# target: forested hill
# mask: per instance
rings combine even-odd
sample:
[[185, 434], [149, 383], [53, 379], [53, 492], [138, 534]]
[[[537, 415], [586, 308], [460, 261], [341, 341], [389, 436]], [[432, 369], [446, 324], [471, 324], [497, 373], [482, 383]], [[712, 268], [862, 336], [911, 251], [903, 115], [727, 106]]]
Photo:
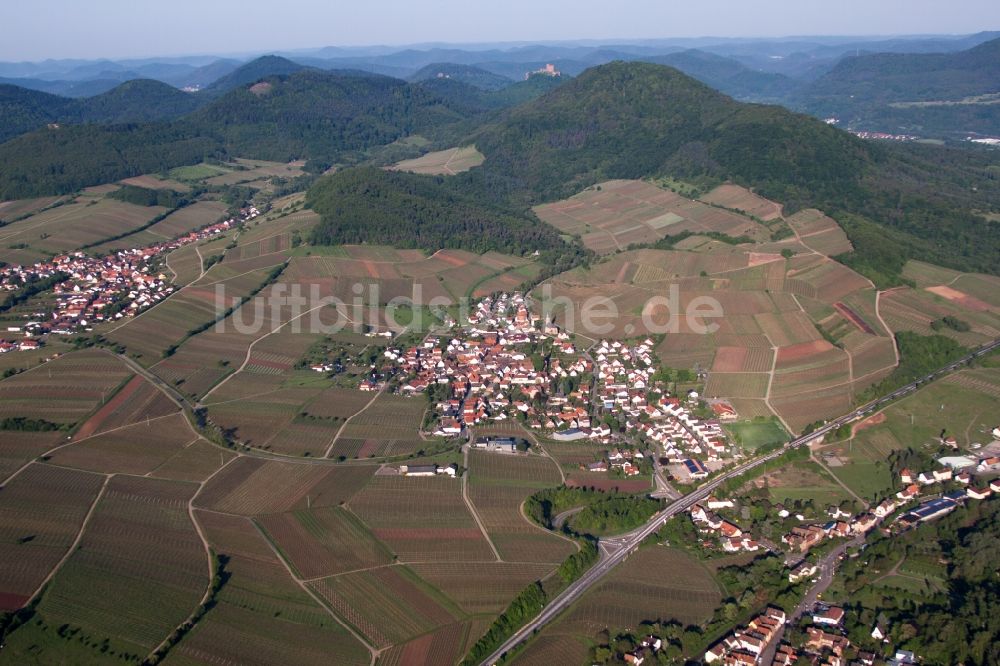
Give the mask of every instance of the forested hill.
[[853, 99], [855, 103], [924, 101], [933, 100], [960, 100], [965, 97], [1000, 92], [1000, 37], [967, 50], [953, 53], [889, 53], [869, 54], [845, 58], [830, 71], [812, 84], [807, 93], [811, 102]]
[[601, 180], [668, 175], [711, 184], [727, 179], [756, 188], [764, 195], [784, 203], [789, 211], [812, 205], [838, 217], [859, 250], [848, 261], [881, 284], [892, 284], [907, 258], [919, 258], [946, 266], [995, 273], [1000, 249], [1000, 225], [974, 214], [972, 209], [1000, 209], [1000, 184], [996, 175], [1000, 162], [995, 152], [982, 154], [941, 148], [901, 148], [865, 142], [815, 119], [779, 107], [738, 103], [671, 68], [653, 64], [617, 62], [594, 68], [541, 98], [510, 110], [499, 122], [482, 128], [466, 139], [487, 156], [484, 165], [460, 177], [492, 196], [512, 199], [523, 205], [563, 198]]
[[720, 91], [737, 98], [755, 101], [783, 101], [797, 89], [799, 83], [781, 74], [753, 70], [735, 59], [695, 49], [659, 56], [642, 58], [647, 62], [671, 66], [700, 81]]
[[771, 191], [782, 200], [796, 199], [816, 186], [835, 193], [856, 188], [860, 175], [873, 160], [865, 143], [813, 119], [776, 107], [741, 104], [670, 67], [638, 62], [617, 62], [593, 68], [536, 100], [510, 110], [501, 121], [483, 128], [468, 140], [488, 156], [480, 175], [494, 181], [504, 181], [505, 190], [525, 193], [529, 203], [566, 197], [593, 183], [610, 178], [638, 178], [663, 173], [692, 177], [705, 175], [728, 176], [772, 185]]
[[213, 82], [198, 94], [205, 96], [215, 97], [235, 89], [248, 86], [268, 77], [288, 75], [304, 70], [305, 66], [281, 57], [271, 55], [258, 58], [244, 64]]
[[54, 122], [74, 106], [75, 100], [13, 85], [0, 84], [0, 143], [14, 137]]
[[0, 143], [51, 123], [128, 123], [153, 121], [175, 118], [194, 111], [201, 103], [197, 97], [157, 81], [137, 79], [119, 85], [110, 91], [86, 98], [73, 99], [10, 85], [0, 85]]
[[109, 91], [92, 97], [79, 100], [80, 109], [78, 122], [93, 123], [132, 123], [172, 119], [189, 113], [201, 106], [202, 102], [197, 96], [179, 90], [162, 82], [146, 79], [136, 79], [124, 83]]
[[59, 128], [45, 128], [0, 144], [0, 199], [67, 193], [84, 186], [94, 185], [165, 168], [198, 162], [204, 157], [227, 155], [282, 161], [297, 159], [350, 157], [349, 153], [387, 144], [412, 133], [427, 132], [466, 119], [470, 113], [480, 113], [478, 107], [471, 109], [424, 86], [378, 75], [306, 70], [285, 76], [273, 76], [236, 89], [191, 114], [171, 122], [107, 126], [95, 125], [65, 125]]
[[520, 255], [530, 251], [563, 248], [565, 244], [554, 228], [499, 205], [487, 203], [453, 186], [454, 180], [367, 167], [347, 170], [321, 178], [309, 191], [306, 204], [322, 216], [322, 221], [314, 230], [312, 242], [326, 245], [368, 243], [383, 244], [434, 251], [443, 248], [456, 248], [477, 252], [496, 251]]
[[446, 101], [421, 87], [388, 77], [370, 74], [304, 70], [288, 76], [269, 77], [251, 86], [237, 89], [188, 117], [188, 121], [203, 132], [218, 134], [231, 154], [281, 161], [303, 158], [332, 156], [343, 151], [360, 150], [389, 143], [408, 134], [463, 119], [461, 113], [449, 107]]
[[422, 68], [408, 78], [411, 82], [416, 82], [439, 78], [445, 78], [467, 84], [482, 90], [499, 90], [510, 85], [515, 82], [505, 77], [474, 66], [450, 63], [433, 63]]
[[924, 136], [944, 137], [960, 140], [971, 134], [1000, 135], [1000, 39], [994, 39], [968, 50], [954, 53], [884, 53], [845, 58], [834, 68], [791, 99], [795, 106], [822, 117], [834, 116], [850, 127]]

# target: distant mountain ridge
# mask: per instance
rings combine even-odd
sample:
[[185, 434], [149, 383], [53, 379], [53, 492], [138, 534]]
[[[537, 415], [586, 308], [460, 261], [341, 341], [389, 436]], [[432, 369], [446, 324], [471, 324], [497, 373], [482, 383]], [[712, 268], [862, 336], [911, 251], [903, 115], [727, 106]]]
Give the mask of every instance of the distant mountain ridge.
[[260, 80], [271, 76], [292, 74], [304, 70], [306, 66], [278, 56], [268, 55], [258, 58], [240, 66], [213, 82], [204, 89], [205, 94], [218, 95], [254, 83]]
[[175, 118], [193, 111], [201, 105], [201, 100], [159, 81], [138, 79], [125, 82], [111, 90], [92, 97], [73, 99], [13, 86], [0, 85], [0, 113], [5, 121], [0, 126], [0, 142], [53, 123], [123, 123], [146, 122]]
[[852, 96], [856, 99], [877, 102], [895, 102], [960, 99], [968, 96], [1000, 92], [1000, 37], [967, 50], [951, 53], [880, 53], [846, 57], [828, 73], [812, 84], [807, 93], [815, 100]]
[[422, 68], [408, 78], [409, 81], [416, 82], [437, 78], [445, 78], [461, 82], [483, 90], [500, 90], [515, 82], [511, 79], [473, 66], [450, 63], [433, 63]]
[[734, 58], [717, 55], [709, 52], [694, 49], [671, 54], [646, 58], [642, 61], [671, 66], [700, 81], [718, 90], [736, 98], [757, 101], [765, 100], [776, 101], [782, 100], [795, 90], [798, 84], [787, 76], [770, 72], [753, 70]]
[[959, 138], [972, 133], [1000, 135], [1000, 105], [991, 99], [977, 100], [973, 98], [984, 95], [1000, 96], [1000, 37], [963, 51], [948, 53], [878, 53], [845, 58], [829, 72], [812, 83], [795, 97], [794, 105], [816, 115], [836, 117], [849, 126], [893, 132]]

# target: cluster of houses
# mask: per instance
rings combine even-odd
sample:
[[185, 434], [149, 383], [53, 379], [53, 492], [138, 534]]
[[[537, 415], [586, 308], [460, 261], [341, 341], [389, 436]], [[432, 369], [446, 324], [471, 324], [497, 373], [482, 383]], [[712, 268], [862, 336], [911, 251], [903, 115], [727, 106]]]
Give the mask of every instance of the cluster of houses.
[[732, 509], [736, 506], [732, 500], [708, 497], [703, 504], [695, 504], [690, 510], [691, 519], [700, 531], [710, 533], [718, 537], [723, 550], [727, 552], [737, 552], [742, 551], [755, 552], [761, 548], [761, 544], [735, 524], [720, 517], [715, 511], [721, 509]]
[[[900, 471], [900, 481], [905, 487], [895, 495], [900, 504], [893, 503], [893, 508], [919, 500], [926, 487], [951, 481], [964, 487], [949, 491], [938, 493], [901, 515], [897, 522], [897, 527], [904, 529], [939, 518], [951, 512], [966, 500], [986, 500], [995, 493], [1000, 494], [1000, 479], [993, 479], [987, 484], [973, 485], [971, 475], [967, 470], [954, 475], [949, 467], [929, 473], [923, 472], [915, 475], [909, 468]], [[976, 469], [981, 472], [992, 471], [1000, 467], [1000, 458], [981, 459], [976, 465]]]
[[14, 336], [12, 340], [0, 340], [0, 352], [27, 351], [39, 348], [43, 337], [50, 334], [67, 335], [90, 329], [97, 324], [132, 317], [166, 298], [176, 290], [170, 279], [156, 268], [156, 258], [181, 246], [220, 234], [261, 214], [256, 207], [251, 206], [242, 210], [239, 218], [231, 218], [188, 233], [178, 238], [143, 248], [120, 250], [102, 257], [91, 256], [79, 251], [28, 266], [11, 265], [0, 268], [0, 289], [15, 292], [34, 282], [66, 276], [52, 287], [53, 299], [45, 301], [46, 312], [37, 313], [38, 318], [21, 324], [8, 326], [6, 331]]
[[757, 666], [768, 647], [782, 635], [786, 617], [783, 610], [769, 606], [764, 612], [750, 621], [746, 627], [738, 628], [708, 649], [704, 655], [704, 661], [708, 664], [718, 663], [724, 666]]
[[[867, 533], [877, 525], [882, 516], [867, 512], [854, 516], [832, 505], [827, 512], [832, 519], [822, 524], [796, 525], [780, 539], [792, 552], [805, 553], [825, 539], [838, 538]], [[718, 510], [732, 510], [736, 508], [734, 500], [709, 497], [702, 503], [694, 505], [690, 510], [690, 516], [699, 531], [716, 536], [723, 551], [733, 553], [742, 551], [755, 552], [765, 547], [748, 532], [717, 514]], [[813, 575], [806, 564], [802, 571], [794, 571], [789, 578], [792, 583]], [[778, 516], [784, 520], [792, 515], [785, 507], [777, 507]], [[805, 515], [798, 514], [794, 517], [801, 522], [806, 520]]]
[[[845, 538], [865, 534], [875, 528], [881, 521], [895, 510], [896, 506], [893, 502], [884, 502], [872, 511], [866, 511], [855, 515], [831, 505], [826, 512], [831, 519], [823, 523], [817, 523], [794, 526], [790, 531], [783, 535], [781, 540], [792, 552], [805, 553], [825, 539]], [[792, 514], [782, 507], [777, 513], [780, 518], [787, 518]], [[799, 521], [804, 521], [805, 517], [800, 514], [795, 516]]]
[[647, 339], [633, 346], [616, 341], [601, 341], [592, 352], [595, 362], [595, 378], [597, 382], [597, 400], [603, 411], [623, 417], [629, 434], [640, 434], [662, 446], [666, 455], [689, 457], [695, 455], [717, 460], [727, 455], [729, 451], [720, 419], [702, 420], [694, 416], [688, 407], [698, 399], [697, 393], [689, 393], [687, 401], [661, 393], [658, 400], [650, 401], [650, 395], [655, 369], [654, 341]]
[[990, 456], [975, 460], [963, 456], [940, 459], [949, 466], [929, 472], [922, 472], [915, 474], [909, 469], [900, 470], [900, 481], [904, 488], [895, 495], [901, 501], [910, 501], [919, 497], [925, 487], [952, 481], [965, 487], [965, 494], [972, 499], [985, 499], [998, 490], [994, 484], [973, 484], [973, 476], [970, 469], [980, 474], [994, 472], [1000, 470], [1000, 456]]
[[[0, 272], [3, 288], [14, 291], [27, 282], [61, 276], [66, 277], [52, 287], [53, 299], [45, 303], [49, 311], [24, 324], [8, 326], [8, 332], [22, 335], [31, 338], [18, 343], [18, 348], [24, 348], [25, 343], [37, 346], [39, 337], [50, 334], [69, 335], [103, 322], [121, 319], [131, 316], [169, 296], [175, 289], [167, 277], [157, 272], [153, 259], [161, 252], [157, 247], [123, 250], [104, 257], [92, 257], [82, 252], [58, 256], [47, 262], [39, 262], [30, 267], [10, 266]], [[0, 350], [9, 351], [10, 346], [0, 345]]]
[[861, 131], [849, 130], [851, 134], [863, 139], [876, 140], [881, 140], [905, 142], [914, 141], [919, 139], [917, 135], [897, 134], [883, 132]]
[[615, 469], [620, 470], [626, 476], [635, 476], [640, 474], [639, 462], [645, 458], [644, 454], [640, 451], [635, 451], [625, 448], [613, 448], [605, 453], [604, 459], [587, 465], [586, 468], [588, 472], [606, 472], [610, 469]]
[[[433, 384], [446, 387], [445, 399], [436, 404], [435, 435], [456, 436], [474, 426], [518, 417], [533, 429], [585, 428], [590, 426], [590, 385], [586, 382], [594, 365], [576, 350], [568, 335], [549, 325], [539, 330], [539, 318], [531, 313], [528, 302], [521, 293], [484, 298], [469, 315], [467, 324], [453, 330], [450, 339], [430, 336], [420, 345], [405, 349], [390, 347], [383, 352], [385, 358], [401, 370], [400, 394], [425, 393]], [[553, 345], [553, 353], [543, 368], [536, 368], [530, 350], [550, 339]], [[575, 388], [567, 393], [555, 389], [567, 378], [576, 381]], [[360, 390], [372, 390], [376, 387], [362, 385]]]
[[[848, 666], [846, 654], [851, 645], [850, 639], [842, 633], [845, 613], [843, 608], [818, 603], [813, 610], [811, 625], [805, 628], [805, 639], [799, 650], [784, 642], [777, 645], [769, 664], [773, 666], [791, 666], [804, 660], [818, 666]], [[735, 630], [710, 648], [704, 655], [704, 663], [726, 666], [756, 666], [762, 664], [769, 647], [783, 637], [786, 620], [785, 614], [781, 609], [769, 607], [765, 612], [755, 618], [746, 626]], [[864, 666], [874, 666], [876, 655], [870, 652], [860, 651], [852, 662]]]

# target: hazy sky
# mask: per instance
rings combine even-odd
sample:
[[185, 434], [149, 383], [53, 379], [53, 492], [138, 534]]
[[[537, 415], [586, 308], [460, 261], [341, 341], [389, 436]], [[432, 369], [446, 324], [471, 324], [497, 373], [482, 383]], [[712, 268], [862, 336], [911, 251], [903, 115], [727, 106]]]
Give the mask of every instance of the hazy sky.
[[0, 60], [11, 61], [75, 57], [124, 57], [247, 52], [339, 45], [403, 44], [434, 41], [453, 42], [721, 36], [848, 35], [935, 33], [968, 33], [1000, 28], [1000, 2], [993, 0], [716, 0], [400, 0], [13, 0], [4, 0], [0, 20], [5, 27], [0, 45]]

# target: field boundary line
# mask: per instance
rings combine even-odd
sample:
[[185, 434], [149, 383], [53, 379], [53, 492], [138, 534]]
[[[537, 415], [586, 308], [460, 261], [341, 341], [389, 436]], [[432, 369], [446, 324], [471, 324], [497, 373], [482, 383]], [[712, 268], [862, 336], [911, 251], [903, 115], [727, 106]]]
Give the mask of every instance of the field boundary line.
[[343, 431], [351, 420], [368, 409], [386, 389], [388, 385], [387, 382], [367, 403], [356, 412], [347, 418], [338, 429], [329, 445], [324, 453], [323, 458], [328, 459], [336, 443], [339, 439]]
[[866, 510], [870, 508], [870, 503], [852, 490], [836, 475], [832, 469], [815, 456], [813, 451], [810, 449], [810, 459], [818, 465], [822, 469], [842, 488], [852, 497], [863, 505]]
[[[208, 566], [208, 580], [205, 590], [201, 599], [191, 612], [188, 617], [174, 628], [147, 656], [147, 660], [159, 651], [174, 635], [178, 629], [186, 624], [191, 623], [194, 617], [206, 603], [211, 595], [214, 575], [214, 565], [211, 547], [202, 529], [195, 516], [193, 503], [195, 499], [202, 491], [207, 483], [238, 457], [233, 457], [198, 484], [198, 488], [187, 501], [187, 513], [194, 529], [202, 543]], [[195, 443], [191, 442], [187, 446]]]
[[172, 255], [180, 249], [182, 249], [179, 247], [171, 251], [165, 256], [164, 261], [166, 267], [173, 275], [171, 282], [175, 283], [179, 276], [179, 274], [174, 270], [170, 264], [170, 256]]
[[488, 533], [475, 507], [468, 494], [468, 479], [470, 474], [468, 449], [468, 445], [463, 446], [463, 463], [465, 471], [462, 477], [462, 494], [464, 502], [494, 554], [498, 562], [504, 562]]
[[377, 658], [382, 651], [376, 648], [366, 640], [352, 627], [346, 623], [301, 579], [296, 576], [286, 560], [258, 524], [249, 517], [245, 517], [265, 541], [278, 560], [295, 583], [305, 592], [339, 624], [364, 646], [368, 649], [371, 656], [370, 665], [374, 666]]
[[898, 367], [900, 361], [900, 357], [896, 337], [894, 332], [886, 323], [882, 317], [880, 309], [880, 302], [883, 291], [876, 289], [875, 300], [875, 311], [876, 317], [885, 330], [887, 332], [892, 343], [895, 359], [894, 367]]
[[201, 404], [205, 407], [210, 407], [224, 405], [247, 400], [250, 400], [273, 394], [284, 389], [280, 387], [259, 393], [249, 395], [216, 402], [202, 402]]
[[204, 265], [204, 259], [200, 251], [200, 244], [195, 242], [195, 251], [199, 261], [199, 276], [189, 284], [192, 284], [201, 280], [204, 276], [206, 272], [206, 269]]
[[[94, 438], [146, 423], [146, 420], [128, 424], [79, 439], [62, 443], [40, 454], [23, 465], [9, 476], [0, 484], [0, 488], [2, 488], [38, 458], [50, 456], [64, 448], [77, 444], [82, 443]], [[108, 474], [108, 473], [78, 468], [68, 465], [59, 464], [45, 461], [55, 467], [97, 474]], [[149, 419], [149, 423], [174, 416], [182, 412], [178, 411], [170, 414]], [[191, 444], [187, 444], [185, 448]]]
[[24, 604], [25, 607], [29, 606], [34, 599], [42, 592], [45, 587], [54, 577], [70, 557], [76, 550], [91, 519], [99, 502], [104, 495], [108, 485], [113, 475], [109, 475], [105, 474], [103, 483], [82, 522], [76, 537], [63, 556]]
[[[776, 373], [776, 367], [779, 348], [772, 341], [772, 364], [770, 372], [768, 373], [769, 379], [764, 399], [764, 403], [781, 423], [788, 433], [794, 434], [794, 430], [789, 425], [773, 406], [770, 401], [774, 377]], [[765, 332], [765, 336], [770, 342], [770, 339]]]
[[240, 366], [236, 371], [228, 375], [219, 382], [198, 400], [202, 401], [209, 396], [216, 390], [225, 384], [232, 378], [244, 370], [249, 365], [254, 347], [258, 343], [276, 333], [289, 324], [313, 312], [329, 305], [328, 303], [323, 302], [278, 325], [268, 332], [252, 341], [248, 346], [243, 363]]
[[[288, 261], [289, 257], [285, 256], [285, 262], [279, 262], [260, 267], [240, 273], [222, 278], [209, 282], [198, 284], [197, 280], [191, 282], [187, 287], [193, 286], [198, 287], [208, 287], [217, 285], [255, 272], [262, 271], [272, 268], [280, 264]], [[220, 266], [224, 263], [220, 261], [213, 266]], [[235, 263], [242, 260], [234, 260]], [[271, 256], [269, 254], [262, 256]]]
[[327, 579], [339, 577], [352, 574], [360, 573], [399, 566], [405, 566], [410, 563], [404, 562], [397, 560], [397, 561], [386, 564], [367, 567], [314, 577], [300, 579], [304, 583], [311, 583]]
[[[144, 478], [162, 478], [151, 476], [164, 465], [182, 452], [187, 450], [201, 439], [199, 436], [186, 443], [179, 451], [166, 459], [152, 470], [143, 475]], [[224, 463], [224, 465], [229, 463]]]
[[446, 161], [442, 167], [447, 171], [449, 175], [457, 175], [450, 167], [452, 160], [457, 156], [461, 149], [458, 147], [456, 147], [451, 150], [451, 154]]

